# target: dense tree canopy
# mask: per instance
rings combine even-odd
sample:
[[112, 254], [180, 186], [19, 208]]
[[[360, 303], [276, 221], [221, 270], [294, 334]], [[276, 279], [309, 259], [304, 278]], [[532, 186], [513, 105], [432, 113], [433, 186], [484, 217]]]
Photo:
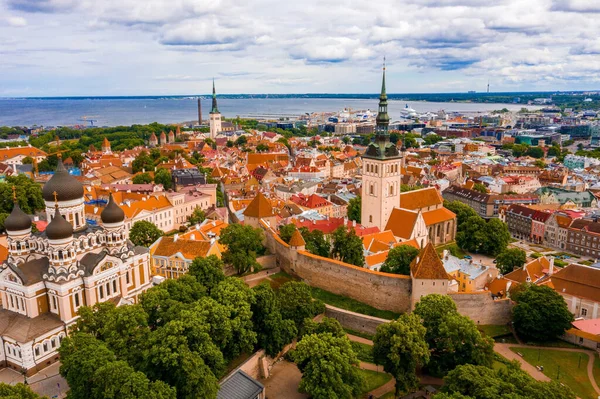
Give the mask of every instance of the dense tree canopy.
[[330, 253], [331, 245], [326, 239], [324, 233], [320, 230], [314, 229], [316, 230], [311, 231], [305, 227], [299, 229], [306, 243], [305, 247], [307, 251], [313, 254], [324, 257], [328, 257]]
[[511, 238], [509, 233], [507, 224], [496, 218], [486, 221], [478, 215], [470, 216], [462, 223], [460, 223], [457, 230], [456, 241], [459, 247], [470, 252], [482, 253], [492, 256], [496, 256], [507, 248]]
[[347, 213], [348, 219], [355, 221], [358, 223], [361, 223], [361, 213], [362, 201], [360, 196], [351, 199], [348, 204]]
[[357, 266], [364, 266], [364, 253], [362, 240], [357, 235], [353, 228], [348, 229], [345, 225], [337, 228], [332, 235], [333, 244], [331, 250], [331, 257]]
[[508, 274], [516, 268], [522, 267], [526, 261], [526, 253], [522, 250], [518, 248], [507, 248], [498, 255], [496, 259], [496, 265], [502, 274]]
[[10, 214], [14, 205], [13, 196], [13, 187], [15, 188], [16, 192], [17, 201], [22, 210], [28, 214], [33, 214], [37, 211], [45, 209], [45, 203], [42, 196], [41, 186], [33, 181], [25, 175], [19, 175], [15, 176], [8, 176], [4, 182], [0, 183], [0, 212]]
[[134, 176], [132, 180], [133, 184], [148, 184], [153, 182], [152, 176], [147, 172], [143, 173], [141, 173]]
[[155, 224], [144, 220], [135, 222], [130, 230], [129, 235], [130, 240], [136, 245], [148, 247], [157, 240], [164, 234]]
[[257, 255], [262, 255], [265, 249], [262, 244], [264, 238], [264, 234], [261, 229], [254, 228], [248, 225], [235, 224], [231, 224], [221, 231], [219, 242], [228, 248], [223, 254], [222, 258], [225, 263], [233, 266], [238, 274], [242, 274], [257, 268], [260, 266], [256, 261]]
[[289, 243], [293, 234], [297, 229], [295, 225], [293, 223], [289, 223], [289, 224], [279, 226], [279, 233], [280, 237], [284, 242]]
[[425, 330], [418, 315], [414, 314], [403, 314], [397, 320], [379, 325], [374, 340], [373, 354], [376, 364], [382, 364], [385, 371], [393, 375], [396, 380], [396, 398], [401, 393], [407, 393], [418, 387], [419, 381], [417, 374], [417, 369], [425, 365], [429, 360], [430, 355], [428, 346], [425, 340]]
[[456, 201], [444, 201], [444, 207], [456, 214], [457, 218], [457, 227], [463, 225], [469, 218], [473, 216], [477, 216], [477, 212], [467, 205], [459, 201], [455, 200]]
[[224, 263], [215, 255], [211, 255], [205, 258], [199, 257], [195, 258], [189, 268], [189, 274], [195, 277], [198, 282], [204, 286], [209, 293], [215, 287], [226, 278], [223, 271]]
[[414, 313], [420, 317], [426, 330], [425, 338], [431, 351], [431, 357], [426, 369], [433, 375], [442, 376], [460, 364], [469, 364], [491, 366], [493, 358], [493, 341], [489, 338], [482, 336], [473, 321], [457, 312], [455, 303], [447, 296], [436, 294], [430, 294], [420, 299], [415, 308]]
[[564, 334], [565, 330], [569, 329], [574, 319], [563, 297], [548, 286], [527, 285], [524, 289], [513, 295], [513, 298], [517, 303], [513, 310], [513, 319], [515, 328], [518, 334], [524, 338], [529, 340], [540, 341], [550, 341]]
[[409, 245], [400, 245], [389, 250], [388, 256], [381, 268], [380, 271], [385, 272], [406, 275], [410, 275], [410, 265], [414, 258], [419, 254], [419, 250]]
[[328, 333], [306, 335], [299, 342], [293, 356], [302, 374], [299, 390], [309, 395], [315, 399], [329, 399], [333, 398], [344, 399], [353, 399], [361, 393], [364, 382], [363, 378], [358, 368], [359, 361], [352, 348], [350, 341], [346, 336], [338, 337]]
[[444, 379], [444, 384], [440, 393], [434, 396], [435, 399], [575, 399], [575, 395], [570, 388], [556, 381], [546, 382], [537, 381], [520, 369], [518, 363], [509, 363], [506, 368], [493, 369], [488, 367], [472, 365], [462, 365], [449, 372]]
[[281, 312], [283, 318], [293, 320], [300, 330], [306, 318], [311, 318], [324, 311], [324, 306], [322, 302], [313, 300], [310, 288], [307, 284], [295, 281], [291, 281], [282, 285], [277, 292], [277, 296], [279, 300]]
[[133, 173], [153, 171], [154, 169], [154, 161], [151, 157], [146, 151], [142, 151], [134, 160], [132, 163], [132, 169]]
[[190, 226], [191, 226], [202, 223], [206, 218], [206, 213], [201, 208], [197, 206], [193, 211], [191, 215], [188, 218], [188, 222]]
[[9, 385], [4, 383], [0, 383], [0, 398], [7, 399], [47, 399], [49, 398], [40, 396], [31, 390], [28, 386], [21, 383], [14, 385]]
[[169, 170], [165, 168], [159, 168], [156, 172], [154, 178], [154, 183], [158, 185], [159, 184], [161, 184], [165, 190], [168, 190], [172, 188], [172, 176], [170, 170]]

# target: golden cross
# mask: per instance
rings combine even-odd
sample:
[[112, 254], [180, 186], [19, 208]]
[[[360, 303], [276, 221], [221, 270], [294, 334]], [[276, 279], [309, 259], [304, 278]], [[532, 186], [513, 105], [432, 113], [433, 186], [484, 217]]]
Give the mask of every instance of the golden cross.
[[13, 200], [15, 201], [17, 200], [16, 193], [16, 188], [13, 184], [12, 188], [13, 194]]
[[53, 194], [55, 202], [56, 204], [58, 201], [58, 195], [56, 191], [54, 191]]

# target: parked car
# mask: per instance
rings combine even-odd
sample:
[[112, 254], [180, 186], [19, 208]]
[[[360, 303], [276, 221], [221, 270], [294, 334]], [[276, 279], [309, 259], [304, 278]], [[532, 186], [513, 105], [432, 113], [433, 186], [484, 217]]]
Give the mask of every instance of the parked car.
[[465, 255], [464, 258], [464, 259], [468, 259], [471, 260], [472, 258], [473, 257], [469, 255]]

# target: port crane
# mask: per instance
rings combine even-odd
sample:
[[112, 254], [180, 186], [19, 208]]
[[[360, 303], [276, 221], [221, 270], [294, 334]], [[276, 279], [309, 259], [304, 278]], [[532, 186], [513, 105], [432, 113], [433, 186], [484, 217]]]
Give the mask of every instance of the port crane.
[[92, 127], [96, 126], [94, 124], [94, 123], [99, 121], [97, 119], [93, 119], [98, 117], [98, 115], [91, 115], [93, 116], [88, 115], [84, 115], [78, 120], [86, 122], [90, 124], [89, 126]]

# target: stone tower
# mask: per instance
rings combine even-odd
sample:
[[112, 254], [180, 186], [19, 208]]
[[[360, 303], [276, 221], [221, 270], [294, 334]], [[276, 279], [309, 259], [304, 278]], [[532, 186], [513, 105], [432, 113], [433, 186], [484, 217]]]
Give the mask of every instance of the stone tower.
[[388, 105], [385, 82], [385, 64], [384, 62], [382, 85], [376, 121], [376, 135], [374, 141], [369, 146], [363, 156], [362, 175], [362, 201], [361, 224], [368, 227], [376, 226], [382, 231], [384, 230], [393, 208], [399, 205], [401, 177], [401, 167], [402, 157], [396, 146], [390, 140], [388, 128], [390, 119], [387, 110]]
[[218, 109], [217, 104], [216, 92], [215, 88], [214, 79], [213, 81], [212, 107], [210, 114], [210, 138], [214, 140], [219, 132], [222, 130], [221, 125], [221, 114]]

